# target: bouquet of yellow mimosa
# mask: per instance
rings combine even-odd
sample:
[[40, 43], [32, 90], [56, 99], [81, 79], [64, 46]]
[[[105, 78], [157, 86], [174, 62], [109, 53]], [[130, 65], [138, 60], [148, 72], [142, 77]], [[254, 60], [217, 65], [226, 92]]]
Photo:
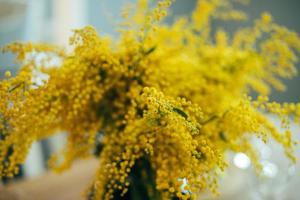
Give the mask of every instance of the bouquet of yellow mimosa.
[[[295, 143], [292, 139], [288, 124], [292, 121], [299, 123], [300, 111], [300, 103], [279, 103], [268, 100], [268, 96], [273, 89], [284, 90], [283, 78], [291, 78], [296, 75], [295, 65], [300, 48], [300, 39], [297, 34], [273, 22], [272, 17], [267, 13], [263, 13], [250, 27], [242, 28], [230, 35], [222, 29], [212, 29], [211, 22], [215, 20], [246, 20], [246, 14], [234, 7], [233, 0], [200, 0], [191, 15], [179, 17], [170, 25], [164, 25], [163, 21], [173, 0], [162, 0], [153, 5], [146, 0], [139, 0], [134, 10], [130, 7], [123, 9], [122, 14], [124, 19], [119, 27], [120, 35], [117, 40], [99, 36], [93, 27], [89, 26], [76, 30], [70, 40], [70, 50], [47, 44], [25, 43], [13, 43], [4, 47], [3, 51], [13, 52], [21, 66], [19, 72], [13, 77], [8, 70], [0, 84], [0, 177], [11, 177], [18, 173], [20, 164], [24, 162], [31, 146], [35, 142], [52, 136], [62, 131], [66, 133], [67, 141], [63, 150], [53, 155], [49, 161], [51, 169], [60, 172], [71, 167], [75, 160], [97, 156], [99, 163], [99, 168], [86, 191], [86, 198], [91, 200], [112, 199], [154, 200], [177, 199], [198, 199], [204, 191], [209, 190], [214, 194], [218, 194], [218, 179], [220, 174], [228, 166], [226, 151], [242, 152], [249, 156], [258, 174], [261, 167], [258, 154], [251, 142], [251, 138], [256, 137], [266, 143], [271, 139], [277, 141], [291, 161], [295, 162], [293, 151]], [[266, 113], [276, 114], [281, 120], [282, 131], [277, 130], [272, 122], [266, 117]]]

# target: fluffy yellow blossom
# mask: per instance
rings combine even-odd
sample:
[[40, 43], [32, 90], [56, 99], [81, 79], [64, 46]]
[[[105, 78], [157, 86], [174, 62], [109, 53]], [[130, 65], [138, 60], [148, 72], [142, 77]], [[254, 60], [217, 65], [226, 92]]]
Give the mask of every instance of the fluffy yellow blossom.
[[7, 77], [7, 78], [11, 77], [11, 72], [10, 71], [6, 71], [5, 73], [5, 77]]
[[[219, 172], [227, 168], [226, 151], [243, 152], [251, 158], [257, 170], [260, 169], [259, 157], [250, 141], [251, 137], [257, 137], [266, 142], [272, 138], [280, 144], [291, 161], [296, 162], [293, 152], [295, 143], [291, 138], [289, 127], [290, 120], [300, 123], [300, 103], [279, 103], [269, 101], [268, 96], [273, 89], [285, 90], [282, 78], [291, 78], [296, 75], [295, 65], [300, 48], [300, 40], [297, 34], [273, 22], [271, 16], [265, 13], [250, 27], [240, 29], [231, 36], [221, 29], [214, 32], [210, 29], [212, 20], [237, 20], [246, 19], [246, 14], [234, 9], [231, 1], [215, 0], [203, 0], [199, 1], [191, 17], [180, 17], [171, 26], [161, 23], [173, 1], [169, 0], [160, 0], [154, 8], [147, 0], [140, 0], [137, 4], [136, 12], [124, 11], [125, 18], [121, 28], [119, 40], [115, 41], [102, 37], [90, 26], [75, 31], [69, 42], [74, 49], [70, 52], [65, 52], [62, 48], [46, 44], [16, 43], [6, 46], [3, 50], [14, 52], [22, 67], [14, 78], [7, 71], [6, 76], [0, 83], [0, 177], [10, 177], [18, 173], [18, 166], [23, 163], [33, 142], [52, 136], [61, 130], [67, 133], [67, 143], [62, 151], [52, 156], [49, 162], [51, 168], [57, 171], [62, 171], [70, 167], [75, 160], [97, 155], [99, 159], [99, 168], [86, 194], [88, 199], [196, 199], [207, 189], [217, 194]], [[281, 119], [282, 131], [277, 130], [264, 113], [273, 113]], [[249, 97], [250, 92], [256, 92], [259, 96], [253, 100]]]

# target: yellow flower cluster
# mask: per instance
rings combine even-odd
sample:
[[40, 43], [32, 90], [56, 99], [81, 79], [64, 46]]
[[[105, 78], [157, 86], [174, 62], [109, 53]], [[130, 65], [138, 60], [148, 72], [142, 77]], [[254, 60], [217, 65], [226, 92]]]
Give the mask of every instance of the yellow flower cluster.
[[[170, 26], [160, 23], [172, 2], [168, 0], [159, 1], [154, 8], [145, 0], [139, 0], [135, 12], [124, 11], [125, 20], [117, 42], [99, 36], [91, 26], [75, 31], [70, 40], [73, 50], [68, 52], [58, 47], [44, 44], [16, 43], [6, 46], [4, 50], [13, 52], [22, 66], [16, 76], [12, 77], [10, 72], [5, 72], [5, 77], [0, 83], [0, 177], [10, 177], [18, 173], [18, 166], [23, 163], [33, 142], [49, 137], [60, 131], [65, 131], [67, 135], [67, 143], [62, 152], [54, 155], [49, 162], [52, 168], [59, 171], [69, 168], [74, 160], [94, 156], [95, 149], [99, 150], [99, 169], [87, 193], [88, 199], [116, 199], [124, 197], [134, 199], [196, 199], [203, 191], [210, 189], [213, 193], [217, 193], [218, 172], [227, 167], [226, 151], [244, 152], [251, 158], [257, 169], [260, 169], [259, 158], [250, 141], [251, 137], [255, 136], [267, 142], [271, 137], [284, 147], [285, 153], [294, 162], [293, 150], [295, 143], [291, 138], [288, 122], [292, 119], [299, 124], [300, 117], [300, 103], [270, 103], [268, 96], [272, 89], [285, 90], [281, 79], [295, 77], [297, 56], [300, 51], [300, 39], [297, 34], [273, 22], [271, 16], [265, 12], [251, 27], [240, 29], [230, 37], [221, 28], [214, 32], [211, 28], [211, 20], [239, 20], [247, 18], [244, 13], [234, 9], [231, 0], [200, 0], [190, 18], [180, 17]], [[265, 111], [279, 116], [282, 122], [283, 132], [279, 132], [266, 116]], [[254, 101], [248, 96], [253, 91], [259, 95]]]

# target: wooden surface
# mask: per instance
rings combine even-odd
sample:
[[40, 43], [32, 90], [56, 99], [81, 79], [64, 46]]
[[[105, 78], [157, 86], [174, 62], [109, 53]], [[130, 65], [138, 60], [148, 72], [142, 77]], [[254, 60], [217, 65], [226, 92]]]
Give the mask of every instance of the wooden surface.
[[85, 190], [91, 181], [96, 171], [97, 165], [98, 164], [97, 160], [92, 159], [88, 160], [83, 160], [75, 164], [74, 165], [71, 170], [69, 170], [61, 174], [56, 174], [52, 172], [48, 172], [42, 176], [32, 179], [25, 180], [13, 183], [6, 186], [0, 186], [0, 200], [79, 200], [84, 199], [82, 194]]

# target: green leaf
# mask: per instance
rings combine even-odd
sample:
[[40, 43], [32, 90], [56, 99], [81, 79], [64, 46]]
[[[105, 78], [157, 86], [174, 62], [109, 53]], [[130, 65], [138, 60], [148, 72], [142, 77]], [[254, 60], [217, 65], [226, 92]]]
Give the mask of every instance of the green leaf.
[[225, 136], [224, 132], [221, 131], [219, 134], [219, 136], [222, 140], [226, 142], [227, 140], [226, 136]]
[[144, 55], [146, 56], [150, 54], [155, 51], [156, 47], [154, 46], [148, 49], [149, 50], [144, 51]]
[[173, 111], [180, 115], [186, 119], [188, 118], [188, 115], [182, 110], [178, 108], [173, 108]]

